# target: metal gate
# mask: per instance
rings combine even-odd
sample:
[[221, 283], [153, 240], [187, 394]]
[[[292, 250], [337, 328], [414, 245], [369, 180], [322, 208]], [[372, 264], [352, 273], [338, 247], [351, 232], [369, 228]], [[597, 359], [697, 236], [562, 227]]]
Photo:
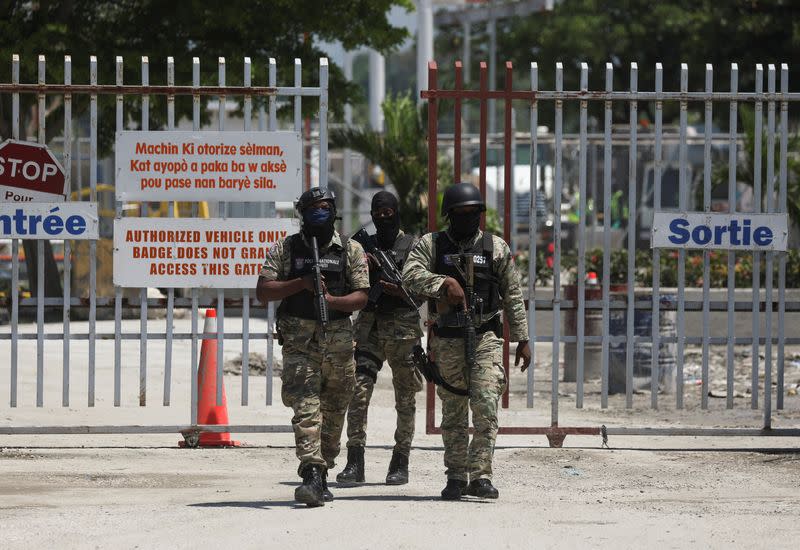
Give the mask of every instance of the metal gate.
[[[61, 405], [66, 419], [73, 404], [74, 367], [69, 360], [77, 342], [88, 343], [85, 379], [85, 405], [92, 409], [101, 400], [113, 400], [114, 409], [126, 406], [125, 400], [132, 397], [140, 408], [152, 404], [152, 390], [148, 396], [148, 366], [154, 363], [147, 348], [164, 341], [162, 392], [159, 399], [165, 408], [173, 403], [174, 345], [190, 341], [191, 395], [186, 408], [177, 412], [179, 421], [165, 425], [159, 413], [154, 421], [112, 425], [90, 419], [106, 417], [108, 409], [98, 408], [87, 423], [60, 425], [49, 418], [35, 425], [24, 426], [15, 424], [0, 426], [0, 434], [63, 433], [174, 433], [195, 434], [202, 431], [263, 432], [291, 432], [290, 426], [254, 424], [219, 426], [197, 426], [197, 387], [198, 340], [217, 339], [218, 380], [222, 379], [223, 352], [226, 341], [241, 340], [242, 357], [241, 406], [250, 405], [249, 351], [254, 340], [268, 355], [264, 404], [272, 405], [274, 306], [269, 305], [265, 330], [251, 331], [251, 309], [261, 307], [248, 290], [234, 293], [220, 289], [210, 294], [192, 288], [186, 296], [176, 295], [175, 289], [166, 289], [166, 298], [148, 297], [146, 288], [131, 296], [123, 288], [115, 287], [112, 296], [98, 296], [98, 241], [88, 242], [88, 286], [82, 296], [75, 296], [71, 284], [77, 249], [69, 240], [63, 242], [63, 297], [46, 297], [44, 285], [45, 242], [37, 241], [37, 286], [28, 298], [20, 295], [20, 241], [14, 238], [11, 244], [11, 288], [0, 307], [10, 310], [9, 329], [0, 332], [0, 341], [10, 344], [7, 375], [9, 406], [15, 410], [28, 397], [19, 391], [20, 375], [29, 373], [35, 363], [35, 407], [53, 407], [54, 402], [45, 400], [47, 383], [57, 384], [60, 377]], [[13, 55], [11, 83], [0, 83], [0, 99], [11, 99], [11, 137], [20, 139], [21, 101], [35, 112], [38, 143], [46, 143], [46, 114], [49, 108], [63, 109], [63, 134], [55, 140], [64, 145], [59, 156], [66, 173], [68, 192], [77, 200], [98, 201], [98, 172], [99, 98], [115, 98], [115, 131], [125, 130], [130, 120], [124, 113], [124, 99], [134, 97], [141, 111], [140, 130], [149, 130], [151, 98], [166, 98], [157, 104], [166, 109], [166, 130], [176, 129], [175, 108], [176, 97], [192, 99], [192, 131], [201, 130], [201, 98], [217, 98], [217, 130], [226, 130], [227, 98], [240, 102], [244, 131], [277, 131], [279, 99], [292, 104], [294, 131], [303, 132], [302, 98], [319, 100], [318, 133], [313, 143], [309, 132], [303, 143], [305, 158], [309, 158], [312, 144], [319, 148], [318, 165], [306, 164], [303, 172], [315, 170], [321, 187], [327, 187], [328, 59], [319, 59], [318, 86], [303, 85], [301, 60], [294, 59], [294, 85], [278, 87], [276, 59], [269, 59], [263, 80], [268, 85], [254, 85], [251, 58], [243, 58], [243, 86], [226, 85], [226, 58], [217, 59], [217, 85], [201, 85], [200, 59], [192, 58], [192, 84], [176, 84], [174, 58], [165, 60], [166, 84], [150, 85], [150, 59], [141, 57], [141, 82], [134, 84], [123, 83], [123, 57], [115, 57], [115, 83], [98, 83], [98, 58], [89, 59], [89, 83], [72, 83], [72, 57], [64, 57], [64, 83], [47, 83], [45, 57], [39, 55], [37, 83], [20, 83], [20, 57]], [[123, 345], [130, 341], [139, 343], [138, 385], [126, 388]], [[217, 308], [218, 333], [209, 335], [198, 329], [199, 308]], [[55, 373], [54, 362], [46, 360], [46, 341], [62, 340], [60, 373]], [[241, 310], [241, 330], [226, 330], [225, 309]], [[35, 310], [35, 331], [21, 331], [20, 312]], [[147, 310], [163, 310], [166, 328], [154, 331]], [[98, 330], [98, 311], [113, 313], [113, 330]], [[61, 313], [60, 331], [46, 331], [46, 312]], [[190, 311], [190, 330], [175, 330], [176, 312]], [[88, 116], [76, 122], [72, 109], [76, 102], [88, 99]], [[83, 160], [80, 146], [74, 159], [74, 147], [88, 141], [75, 132], [88, 129], [89, 155]], [[132, 205], [113, 201], [113, 217], [124, 217]], [[74, 331], [76, 310], [85, 311], [86, 331]], [[124, 312], [139, 311], [138, 331], [123, 320]], [[110, 369], [110, 384], [99, 386], [103, 396], [98, 398], [97, 376]], [[275, 217], [275, 203], [263, 203], [258, 210], [270, 217]], [[98, 353], [98, 344], [113, 341], [113, 353]], [[228, 217], [231, 206], [219, 202], [219, 217]], [[21, 343], [36, 340], [35, 356], [27, 347], [20, 353]], [[88, 160], [88, 182], [80, 181], [84, 160]], [[165, 210], [171, 218], [178, 209], [171, 201]], [[193, 203], [191, 216], [198, 217], [198, 203]], [[140, 211], [147, 213], [147, 204], [143, 204]], [[302, 178], [307, 188], [311, 178]], [[72, 181], [76, 171], [79, 181]]]
[[[751, 301], [736, 301], [736, 253], [721, 253], [727, 256], [726, 300], [710, 300], [710, 251], [702, 251], [702, 297], [687, 301], [686, 250], [677, 251], [677, 290], [674, 299], [661, 291], [662, 252], [652, 249], [652, 285], [649, 299], [636, 299], [636, 269], [638, 185], [639, 104], [654, 104], [654, 127], [647, 137], [651, 145], [654, 185], [653, 210], [661, 209], [664, 160], [664, 106], [678, 106], [678, 212], [690, 212], [690, 183], [687, 179], [688, 117], [690, 106], [703, 106], [694, 112], [703, 122], [702, 134], [692, 139], [702, 144], [703, 172], [699, 211], [712, 211], [712, 149], [714, 104], [728, 104], [728, 131], [722, 134], [727, 150], [729, 212], [736, 212], [737, 164], [743, 156], [738, 127], [738, 105], [751, 104], [755, 113], [753, 155], [753, 212], [760, 212], [763, 195], [766, 213], [787, 213], [789, 103], [800, 101], [800, 94], [788, 91], [788, 65], [780, 65], [780, 91], [776, 90], [776, 66], [768, 64], [766, 93], [762, 64], [755, 67], [755, 90], [738, 91], [738, 66], [731, 64], [729, 91], [713, 91], [713, 66], [706, 65], [704, 91], [689, 91], [688, 66], [680, 66], [680, 91], [664, 91], [662, 64], [655, 65], [655, 91], [639, 91], [637, 63], [630, 64], [630, 87], [622, 92], [613, 90], [614, 66], [605, 64], [605, 90], [589, 90], [589, 66], [580, 64], [580, 90], [564, 90], [564, 67], [558, 62], [555, 68], [555, 91], [540, 90], [538, 64], [530, 64], [530, 90], [514, 89], [512, 63], [505, 63], [505, 88], [490, 91], [486, 63], [480, 63], [480, 89], [464, 90], [461, 61], [454, 64], [454, 89], [439, 89], [437, 63], [428, 63], [428, 89], [420, 93], [428, 101], [429, 197], [437, 193], [437, 158], [441, 153], [439, 123], [442, 102], [452, 102], [454, 182], [462, 180], [462, 121], [465, 105], [477, 103], [479, 115], [479, 163], [477, 177], [482, 194], [486, 196], [488, 140], [503, 140], [503, 236], [508, 243], [515, 235], [512, 231], [512, 156], [515, 152], [514, 108], [530, 113], [530, 202], [519, 209], [529, 209], [528, 285], [529, 336], [535, 358], [549, 347], [550, 422], [548, 426], [500, 426], [500, 434], [546, 434], [552, 446], [559, 446], [567, 434], [606, 435], [800, 435], [800, 428], [772, 427], [774, 409], [784, 410], [786, 346], [800, 344], [797, 330], [787, 334], [788, 314], [800, 312], [800, 300], [787, 300], [786, 281], [787, 253], [755, 252], [746, 254], [753, 263]], [[655, 410], [668, 404], [659, 397], [659, 375], [663, 344], [676, 344], [674, 402], [675, 410], [684, 409], [684, 363], [687, 345], [701, 346], [700, 410], [709, 410], [709, 361], [711, 346], [726, 346], [726, 409], [734, 409], [735, 345], [751, 346], [750, 409], [763, 408], [763, 421], [751, 427], [654, 427], [646, 421], [640, 426], [565, 426], [559, 423], [560, 359], [562, 345], [576, 345], [575, 408], [584, 409], [585, 345], [600, 344], [600, 410], [609, 409], [609, 348], [624, 345], [625, 410], [634, 408], [634, 348], [641, 343], [652, 346], [649, 408]], [[554, 148], [552, 225], [552, 299], [544, 298], [534, 284], [537, 277], [537, 234], [544, 226], [537, 223], [537, 176], [540, 108], [554, 108], [554, 133], [548, 137]], [[592, 199], [603, 204], [601, 299], [586, 300], [588, 104], [602, 105], [602, 136], [592, 136], [602, 144], [602, 187]], [[577, 166], [579, 198], [577, 232], [576, 300], [565, 300], [562, 288], [562, 192], [564, 184], [564, 109], [578, 104]], [[613, 182], [612, 151], [622, 142], [629, 150], [626, 188], [628, 220], [624, 249], [628, 254], [624, 293], [611, 292], [611, 211]], [[501, 103], [505, 117], [502, 136], [490, 136], [487, 129], [488, 111], [491, 101]], [[627, 136], [612, 135], [614, 104], [626, 105], [628, 114]], [[637, 336], [633, 322], [637, 311], [652, 311], [650, 336]], [[435, 420], [436, 401], [430, 384], [427, 393], [427, 433], [440, 433]], [[747, 312], [752, 316], [752, 334], [748, 337], [735, 336], [736, 313]], [[602, 312], [602, 335], [586, 335], [585, 316], [588, 311]], [[726, 312], [725, 336], [710, 335], [712, 312]], [[702, 312], [702, 334], [687, 334], [686, 321], [688, 312]], [[676, 335], [661, 335], [661, 313], [675, 311]], [[575, 335], [561, 334], [562, 314], [573, 311], [578, 319]], [[535, 362], [527, 372], [526, 407], [534, 407]], [[623, 334], [609, 335], [610, 316], [623, 312], [626, 320]], [[544, 318], [552, 322], [552, 336], [536, 331]], [[436, 230], [436, 211], [429, 210], [429, 230]], [[772, 376], [777, 373], [776, 404], [773, 408]], [[763, 399], [759, 399], [759, 373], [764, 374]], [[504, 349], [504, 365], [509, 375], [507, 343]], [[506, 392], [502, 405], [507, 409], [510, 399]], [[773, 365], [773, 347], [777, 347], [777, 363]], [[764, 162], [767, 176], [761, 182]], [[764, 261], [766, 273], [759, 275]], [[763, 121], [766, 102], [766, 129]]]

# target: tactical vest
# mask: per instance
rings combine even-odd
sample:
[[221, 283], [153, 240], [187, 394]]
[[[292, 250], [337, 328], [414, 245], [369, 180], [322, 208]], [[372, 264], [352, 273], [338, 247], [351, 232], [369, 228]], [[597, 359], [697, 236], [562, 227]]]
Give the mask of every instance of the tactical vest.
[[[320, 265], [321, 271], [324, 276], [327, 292], [334, 296], [343, 296], [350, 292], [346, 281], [347, 259], [347, 239], [343, 238], [341, 247], [332, 243], [324, 254], [320, 251]], [[290, 248], [290, 270], [288, 276], [289, 280], [308, 275], [312, 272], [313, 260], [313, 249], [305, 243], [300, 233], [290, 236], [287, 242]], [[278, 311], [278, 316], [290, 316], [313, 320], [318, 320], [314, 305], [313, 294], [305, 289], [284, 299], [281, 304]], [[350, 313], [344, 312], [329, 308], [329, 320], [336, 320], [350, 317]]]
[[[396, 239], [392, 250], [386, 251], [401, 272], [405, 261], [411, 248], [414, 238], [411, 234], [404, 234]], [[410, 305], [401, 297], [393, 296], [383, 293], [378, 300], [374, 311], [381, 313], [390, 313], [400, 309], [411, 310], [416, 309]], [[380, 270], [370, 270], [370, 286], [377, 285], [380, 278]]]
[[[482, 311], [477, 312], [485, 318], [497, 313], [501, 308], [501, 299], [499, 291], [499, 283], [494, 273], [493, 242], [492, 234], [484, 232], [482, 237], [469, 249], [461, 250], [443, 230], [433, 234], [433, 242], [435, 255], [433, 272], [455, 278], [463, 288], [466, 287], [465, 281], [454, 265], [446, 260], [446, 255], [464, 253], [471, 253], [476, 255], [474, 266], [474, 292], [482, 301]], [[478, 334], [489, 331], [494, 331], [498, 336], [502, 335], [502, 325], [499, 314], [476, 329]], [[448, 338], [455, 338], [463, 336], [463, 332], [460, 328], [436, 326], [434, 330], [438, 336]], [[429, 312], [436, 313], [436, 302], [432, 299], [429, 303]]]

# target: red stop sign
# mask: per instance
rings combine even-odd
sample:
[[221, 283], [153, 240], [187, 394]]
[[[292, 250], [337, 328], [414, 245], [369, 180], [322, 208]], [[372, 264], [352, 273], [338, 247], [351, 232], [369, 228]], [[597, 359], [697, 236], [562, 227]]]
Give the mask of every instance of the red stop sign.
[[[26, 191], [33, 192], [37, 195], [41, 193], [58, 196], [63, 199], [65, 192], [65, 177], [63, 168], [47, 147], [42, 144], [12, 140], [8, 140], [0, 144], [0, 186], [19, 189], [19, 194], [24, 196]], [[10, 193], [5, 193], [5, 200], [9, 200]]]

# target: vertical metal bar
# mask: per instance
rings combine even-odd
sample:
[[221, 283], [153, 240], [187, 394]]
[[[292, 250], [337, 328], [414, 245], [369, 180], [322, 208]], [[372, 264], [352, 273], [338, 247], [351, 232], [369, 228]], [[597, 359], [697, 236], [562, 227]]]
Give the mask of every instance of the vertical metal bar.
[[[603, 310], [603, 327], [607, 328], [603, 331], [601, 349], [602, 362], [601, 369], [601, 408], [606, 409], [608, 405], [609, 379], [609, 332], [610, 312], [609, 308], [610, 296], [610, 260], [611, 238], [611, 210], [610, 205], [611, 197], [612, 129], [612, 102], [608, 100], [604, 102], [604, 149], [603, 172], [603, 261], [602, 288]], [[606, 63], [605, 78], [605, 90], [610, 93], [613, 89], [613, 67], [612, 63]]]
[[[11, 294], [12, 303], [11, 320], [11, 333], [10, 396], [10, 407], [17, 407], [18, 366], [18, 339], [19, 291], [19, 239], [12, 239], [12, 271]], [[15, 92], [12, 95], [12, 138], [16, 140], [20, 139], [20, 112], [19, 93]], [[19, 84], [20, 76], [20, 62], [18, 54], [12, 54], [12, 84]]]
[[[191, 288], [191, 362], [190, 366], [191, 378], [190, 424], [197, 425], [198, 387], [198, 307], [199, 297], [197, 288]], [[200, 95], [194, 92], [193, 97], [193, 104], [192, 127], [195, 132], [199, 130], [200, 126]], [[200, 87], [200, 61], [198, 57], [192, 57], [192, 86], [196, 89]], [[193, 216], [197, 216], [196, 203], [193, 207]]]
[[[563, 99], [558, 95], [555, 104], [555, 185], [553, 196], [554, 229], [553, 238], [554, 242], [553, 293], [553, 329], [551, 387], [551, 425], [556, 426], [558, 422], [559, 388], [559, 374], [561, 307], [560, 271], [561, 267], [561, 213], [562, 181], [562, 153]], [[557, 94], [563, 93], [563, 64], [557, 61], [555, 78]]]
[[[773, 296], [773, 286], [774, 252], [766, 252], [765, 297], [765, 326], [764, 403], [764, 429], [771, 429], [772, 401], [772, 351], [773, 337], [772, 330]], [[767, 104], [768, 108], [767, 121], [767, 169], [766, 174], [767, 190], [767, 213], [775, 213], [775, 105], [774, 94], [776, 90], [776, 72], [774, 64], [769, 64], [767, 73], [768, 91], [771, 97]]]
[[[683, 409], [684, 387], [683, 381], [685, 340], [685, 278], [686, 250], [682, 247], [678, 252], [678, 302], [677, 325], [676, 390], [676, 408]], [[685, 213], [688, 209], [688, 183], [686, 177], [688, 168], [687, 159], [687, 123], [688, 105], [687, 101], [681, 101], [679, 119], [679, 210]], [[688, 90], [688, 67], [687, 63], [682, 63], [680, 71], [680, 90], [685, 94]]]
[[[266, 382], [266, 405], [271, 405], [273, 400], [273, 376], [274, 354], [275, 309], [274, 302], [269, 302], [267, 306], [267, 329], [268, 333], [267, 342], [267, 359]], [[275, 95], [269, 95], [269, 110], [268, 127], [269, 131], [277, 131], [277, 112], [276, 99]], [[269, 62], [268, 78], [270, 87], [276, 87], [277, 83], [277, 77], [276, 60], [270, 57]], [[268, 216], [274, 216], [275, 203], [268, 203]]]
[[[97, 283], [96, 271], [97, 249], [97, 241], [92, 239], [89, 243], [90, 256], [89, 261], [90, 274], [89, 295], [90, 306], [89, 313], [89, 347], [88, 351], [89, 361], [88, 390], [88, 406], [93, 407], [95, 403], [96, 321]], [[98, 126], [98, 115], [97, 94], [90, 94], [90, 166], [89, 170], [90, 180], [90, 202], [97, 202], [97, 190]], [[97, 85], [98, 79], [97, 60], [96, 56], [90, 56], [90, 84]]]
[[[454, 100], [454, 149], [453, 153], [454, 157], [453, 166], [453, 182], [458, 184], [461, 180], [461, 174], [462, 162], [461, 158], [462, 140], [462, 99], [460, 95], [457, 95]], [[463, 88], [463, 69], [462, 62], [457, 60], [455, 63], [455, 90], [460, 92]]]
[[[536, 204], [536, 199], [538, 191], [538, 158], [537, 154], [538, 138], [537, 128], [538, 124], [538, 101], [534, 98], [531, 104], [530, 117], [531, 139], [530, 164], [530, 203], [529, 228], [529, 260], [528, 283], [528, 310], [529, 344], [531, 351], [532, 360], [527, 372], [527, 395], [526, 406], [531, 409], [534, 405], [534, 380], [535, 362], [536, 328], [535, 290], [538, 222]], [[532, 62], [530, 67], [531, 75], [531, 90], [535, 92], [538, 88], [538, 66], [537, 62]]]
[[[758, 409], [759, 393], [760, 306], [760, 274], [761, 254], [755, 249], [753, 253], [752, 308], [752, 342], [751, 351], [752, 355], [751, 382], [751, 408], [754, 410]], [[762, 147], [763, 125], [763, 102], [759, 100], [754, 103], [754, 153], [753, 166], [754, 212], [761, 213], [762, 201]], [[756, 94], [763, 93], [763, 64], [756, 64], [755, 89]]]
[[[37, 297], [36, 301], [37, 309], [37, 407], [43, 407], [44, 375], [44, 262], [44, 240], [37, 240]], [[45, 127], [46, 99], [45, 94], [39, 93], [37, 98], [38, 130], [37, 137], [38, 143], [46, 145], [46, 131]], [[38, 55], [38, 84], [45, 85], [46, 60], [44, 55]]]
[[319, 70], [320, 94], [319, 121], [319, 186], [324, 189], [328, 186], [328, 101], [328, 93], [329, 67], [327, 58], [321, 58]]
[[[115, 285], [114, 325], [115, 329], [114, 344], [114, 406], [117, 407], [121, 406], [121, 401], [122, 351], [121, 347], [122, 317], [122, 288]], [[116, 95], [116, 132], [124, 130], [124, 120], [123, 116], [124, 98], [122, 94]], [[123, 58], [120, 56], [116, 56], [116, 83], [119, 87], [123, 85]], [[123, 216], [122, 202], [115, 200], [115, 218], [120, 220]]]
[[[735, 287], [735, 254], [730, 250], [728, 254], [727, 277], [727, 377], [726, 391], [727, 395], [726, 406], [729, 409], [733, 408], [734, 378], [734, 344], [735, 332], [734, 309]], [[737, 141], [737, 100], [730, 101], [729, 126], [729, 150], [728, 165], [729, 171], [728, 190], [729, 212], [734, 214], [736, 210], [737, 193], [736, 189]], [[731, 63], [731, 80], [730, 84], [731, 92], [735, 97], [738, 91], [738, 67], [737, 63]]]
[[[586, 244], [586, 201], [587, 125], [587, 114], [588, 104], [587, 100], [580, 100], [579, 129], [579, 212], [578, 235], [578, 299], [577, 322], [577, 369], [576, 408], [582, 408], [584, 395], [584, 356], [585, 344], [584, 340], [585, 326], [585, 286], [586, 270], [585, 266]], [[588, 91], [588, 63], [581, 63], [580, 80], [580, 89], [584, 92]]]
[[[653, 258], [652, 263], [653, 275], [652, 314], [651, 335], [652, 339], [651, 368], [651, 409], [658, 408], [660, 331], [660, 249], [652, 248]], [[657, 96], [655, 107], [655, 140], [654, 163], [654, 211], [658, 212], [661, 208], [663, 163], [662, 137], [663, 129], [663, 102], [660, 98], [660, 94], [663, 93], [663, 67], [661, 63], [656, 63], [655, 74], [655, 89]]]
[[[781, 411], [784, 407], [784, 398], [785, 336], [786, 329], [785, 320], [785, 304], [786, 266], [787, 254], [782, 252], [779, 256], [779, 279], [778, 346], [777, 369], [777, 396], [776, 407]], [[780, 105], [780, 146], [779, 169], [779, 211], [787, 214], [787, 192], [788, 116], [788, 102], [783, 99]], [[788, 64], [781, 64], [781, 94], [785, 97], [788, 92]]]
[[488, 75], [488, 71], [486, 62], [480, 62], [479, 68], [480, 102], [480, 135], [479, 137], [480, 141], [479, 182], [479, 190], [486, 201], [486, 176], [487, 154], [487, 114]]
[[[249, 401], [249, 332], [250, 310], [250, 289], [243, 289], [242, 293], [243, 297], [242, 318], [242, 375], [241, 402], [242, 406], [247, 406]], [[252, 111], [252, 95], [245, 95], [244, 100], [244, 131], [251, 131]], [[252, 66], [250, 57], [244, 57], [244, 69], [243, 82], [245, 88], [250, 88], [252, 84]]]
[[[629, 150], [628, 183], [628, 210], [627, 235], [628, 239], [627, 256], [627, 321], [626, 344], [626, 408], [632, 408], [633, 404], [634, 317], [635, 313], [634, 305], [635, 297], [634, 289], [636, 228], [636, 171], [638, 108], [636, 100], [631, 100], [629, 110], [630, 139]], [[634, 61], [630, 69], [630, 90], [633, 94], [637, 91], [638, 77], [638, 66]]]
[[[428, 199], [430, 205], [435, 203], [437, 195], [438, 172], [437, 174], [438, 129], [437, 125], [438, 119], [438, 100], [434, 96], [428, 100], [428, 190]], [[429, 432], [435, 425], [435, 405], [434, 388], [432, 383], [428, 383], [426, 391], [426, 426]], [[428, 90], [437, 90], [438, 67], [435, 61], [428, 61]], [[428, 208], [428, 231], [435, 231], [437, 218], [435, 209]]]
[[[63, 308], [63, 330], [62, 353], [63, 368], [62, 373], [62, 407], [69, 407], [70, 363], [70, 333], [71, 269], [71, 243], [70, 239], [64, 239], [64, 258], [63, 263], [64, 267], [63, 280], [64, 297]], [[71, 170], [72, 162], [72, 98], [70, 93], [64, 93], [64, 149], [63, 164], [65, 172], [65, 185], [67, 196], [71, 196], [72, 186]], [[64, 61], [64, 84], [68, 86], [72, 85], [71, 66], [71, 56], [65, 54]]]
[[[147, 337], [148, 323], [148, 319], [147, 288], [140, 288], [140, 357], [139, 380], [139, 406], [146, 406], [147, 366], [147, 351], [148, 341]], [[149, 131], [149, 95], [142, 95], [142, 102], [141, 126], [143, 131]], [[143, 56], [141, 60], [141, 81], [143, 86], [149, 86], [149, 61], [147, 56]], [[143, 206], [141, 215], [145, 215], [146, 211]]]
[[[710, 251], [703, 250], [703, 324], [701, 405], [702, 409], [708, 409], [709, 369], [710, 317]], [[704, 152], [703, 199], [703, 211], [707, 213], [711, 212], [711, 179], [712, 167], [711, 150], [713, 115], [713, 101], [707, 100], [705, 105]], [[705, 89], [707, 93], [711, 94], [713, 90], [713, 68], [712, 64], [706, 64], [705, 77]]]
[[[224, 289], [218, 289], [217, 294], [217, 332], [216, 336], [217, 342], [216, 398], [216, 406], [222, 406], [223, 388], [224, 340], [225, 293]], [[225, 94], [219, 97], [219, 115], [218, 119], [220, 132], [224, 130], [226, 117], [225, 108], [227, 100]], [[221, 88], [226, 85], [226, 62], [224, 57], [218, 57], [218, 83]], [[218, 217], [223, 218], [227, 218], [227, 204], [224, 202], [219, 202], [219, 208]]]
[[[302, 145], [301, 149], [302, 153], [300, 181], [305, 182], [305, 174], [308, 168], [305, 164], [305, 148], [307, 144], [304, 141], [302, 122], [302, 98], [300, 95], [296, 95], [294, 99], [294, 129], [296, 132], [300, 132]], [[299, 88], [302, 84], [302, 66], [300, 58], [295, 58], [294, 63], [294, 86]]]
[[[170, 406], [171, 386], [172, 356], [173, 348], [173, 335], [174, 303], [175, 292], [173, 288], [168, 288], [167, 293], [165, 359], [164, 381], [163, 394], [163, 402], [164, 406]], [[174, 130], [175, 126], [175, 97], [171, 94], [167, 96], [167, 126], [168, 130]], [[167, 59], [167, 86], [174, 86], [175, 81], [174, 58], [170, 56]], [[168, 217], [174, 217], [177, 206], [177, 202], [169, 201], [167, 205], [168, 207]]]
[[[505, 65], [505, 87], [506, 97], [504, 103], [504, 173], [503, 206], [503, 226], [504, 240], [512, 246], [511, 251], [514, 251], [511, 236], [511, 218], [514, 163], [512, 162], [513, 116], [511, 93], [513, 89], [513, 62], [507, 61]], [[509, 329], [507, 320], [504, 315], [503, 330], [503, 368], [508, 382], [502, 396], [501, 404], [502, 408], [509, 408], [509, 390], [511, 383], [509, 368]]]

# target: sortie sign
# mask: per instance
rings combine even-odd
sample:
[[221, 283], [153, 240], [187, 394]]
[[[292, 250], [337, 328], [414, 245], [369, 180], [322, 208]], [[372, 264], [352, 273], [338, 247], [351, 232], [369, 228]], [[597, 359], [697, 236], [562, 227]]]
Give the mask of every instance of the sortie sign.
[[743, 213], [739, 214], [694, 212], [690, 213], [666, 212], [655, 212], [651, 237], [651, 247], [656, 248], [667, 248], [772, 251], [787, 251], [788, 225], [787, 214], [774, 213], [768, 214]]
[[0, 144], [0, 193], [2, 197], [2, 202], [56, 202], [65, 200], [66, 182], [63, 168], [47, 147], [46, 145], [9, 139]]
[[271, 219], [235, 218], [219, 219], [136, 218], [132, 217], [114, 220], [114, 253], [113, 280], [115, 285], [126, 287], [187, 288], [255, 288], [258, 275], [270, 248], [275, 242], [297, 231], [299, 226], [297, 220], [290, 218]]
[[206, 131], [198, 132], [176, 131], [123, 131], [117, 133], [115, 154], [116, 162], [116, 198], [121, 201], [203, 201], [252, 202], [293, 201], [301, 192], [301, 138], [299, 132], [262, 132]]

